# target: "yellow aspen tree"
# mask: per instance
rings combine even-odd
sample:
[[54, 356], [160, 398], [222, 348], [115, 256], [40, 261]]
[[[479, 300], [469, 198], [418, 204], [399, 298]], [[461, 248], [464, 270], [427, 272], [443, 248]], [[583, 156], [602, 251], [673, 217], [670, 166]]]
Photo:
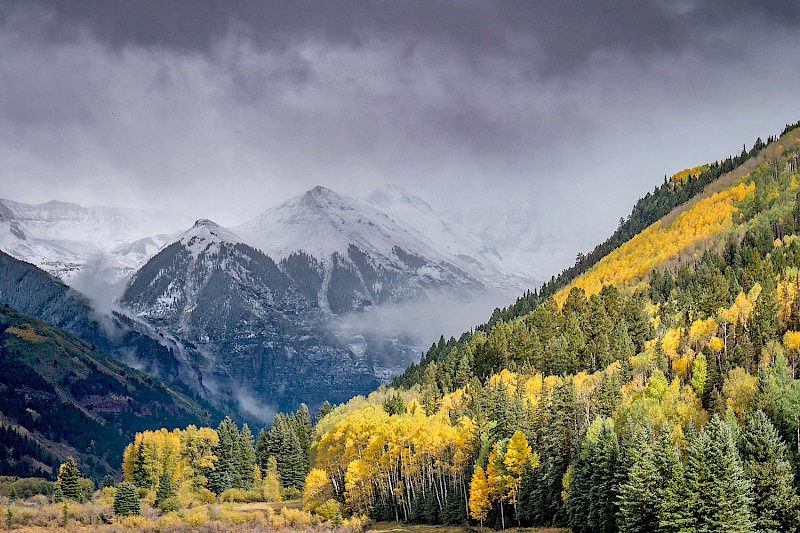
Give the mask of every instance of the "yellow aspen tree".
[[470, 484], [469, 506], [471, 518], [480, 521], [481, 529], [483, 526], [483, 522], [486, 518], [491, 507], [489, 487], [486, 473], [482, 467], [477, 465]]

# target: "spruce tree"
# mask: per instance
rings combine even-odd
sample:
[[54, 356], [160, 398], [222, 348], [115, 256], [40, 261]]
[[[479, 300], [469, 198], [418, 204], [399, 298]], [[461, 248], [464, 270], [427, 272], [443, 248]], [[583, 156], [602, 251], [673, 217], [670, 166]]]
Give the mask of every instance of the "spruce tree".
[[517, 499], [516, 512], [517, 521], [524, 525], [528, 525], [533, 523], [534, 516], [536, 516], [534, 492], [537, 479], [536, 472], [529, 461], [525, 466], [522, 473]]
[[139, 496], [136, 488], [132, 483], [126, 482], [122, 482], [117, 487], [117, 491], [114, 498], [113, 508], [114, 514], [119, 516], [136, 515], [141, 514], [141, 508]]
[[542, 431], [540, 479], [534, 490], [535, 508], [534, 525], [559, 525], [566, 522], [566, 510], [561, 496], [563, 478], [571, 461], [571, 453], [578, 428], [579, 411], [574, 383], [571, 379], [566, 379], [554, 387], [552, 394], [552, 400], [545, 410], [546, 418]]
[[591, 483], [594, 455], [593, 444], [587, 438], [584, 448], [574, 464], [569, 484], [567, 506], [568, 523], [573, 533], [590, 533], [592, 530], [589, 523], [589, 516], [591, 504]]
[[687, 531], [690, 524], [691, 516], [688, 511], [687, 503], [689, 499], [686, 490], [684, 476], [684, 471], [679, 452], [670, 437], [670, 426], [665, 422], [662, 427], [660, 436], [654, 445], [653, 458], [660, 484], [656, 490], [656, 497], [658, 501], [658, 526], [657, 531], [665, 533], [676, 533]]
[[165, 467], [163, 473], [159, 480], [159, 484], [154, 503], [156, 507], [164, 510], [165, 502], [171, 498], [175, 497], [177, 493], [174, 483], [172, 473]]
[[237, 466], [237, 486], [244, 489], [250, 489], [252, 486], [254, 468], [256, 464], [256, 457], [254, 447], [253, 436], [247, 424], [244, 424], [239, 437], [239, 450]]
[[259, 431], [255, 446], [255, 455], [257, 464], [258, 464], [263, 472], [265, 472], [267, 468], [267, 462], [270, 456], [269, 447], [268, 449], [269, 433], [263, 428]]
[[241, 483], [241, 472], [237, 469], [240, 458], [240, 439], [238, 429], [235, 423], [227, 416], [218, 426], [216, 430], [219, 438], [218, 444], [213, 448], [213, 452], [217, 459], [213, 470], [208, 474], [208, 489], [217, 494], [221, 493], [229, 488], [237, 486]]
[[742, 446], [745, 474], [753, 485], [754, 499], [752, 508], [755, 525], [758, 531], [770, 532], [789, 531], [797, 528], [800, 521], [798, 496], [793, 485], [794, 481], [791, 466], [786, 459], [786, 447], [772, 424], [763, 411], [759, 410], [749, 415], [742, 437]]
[[65, 499], [70, 499], [78, 502], [82, 502], [82, 494], [80, 486], [80, 473], [76, 463], [72, 456], [68, 456], [65, 462], [61, 465], [57, 482]]
[[691, 528], [699, 533], [727, 531], [743, 533], [753, 531], [750, 509], [752, 498], [750, 484], [745, 477], [739, 454], [735, 444], [732, 430], [728, 424], [715, 415], [706, 428], [693, 438], [687, 450], [688, 454], [686, 474], [686, 485], [692, 504]]
[[618, 502], [619, 506], [619, 531], [623, 533], [648, 533], [656, 530], [659, 522], [658, 516], [659, 500], [658, 493], [662, 483], [656, 464], [653, 449], [650, 442], [650, 432], [644, 427], [638, 431], [634, 439], [633, 460], [625, 481], [619, 488]]
[[322, 419], [322, 418], [334, 410], [331, 404], [326, 400], [327, 401], [324, 401], [321, 407], [317, 417], [317, 422]]
[[617, 531], [618, 494], [620, 453], [618, 440], [612, 424], [609, 420], [603, 420], [594, 446], [593, 465], [590, 483], [590, 490], [589, 523], [594, 531], [603, 533]]

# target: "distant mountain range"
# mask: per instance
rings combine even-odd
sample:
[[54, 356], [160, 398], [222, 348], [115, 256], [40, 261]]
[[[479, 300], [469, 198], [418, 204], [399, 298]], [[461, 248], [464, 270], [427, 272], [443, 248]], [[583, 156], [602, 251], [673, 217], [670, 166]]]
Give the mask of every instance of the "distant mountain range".
[[[0, 200], [0, 250], [42, 268], [93, 299], [95, 316], [70, 331], [96, 338], [114, 337], [101, 331], [81, 332], [90, 323], [110, 323], [145, 343], [161, 345], [166, 354], [139, 354], [137, 347], [106, 345], [126, 360], [172, 382], [179, 382], [215, 401], [236, 401], [249, 415], [267, 419], [274, 408], [294, 408], [301, 400], [314, 406], [324, 400], [341, 401], [367, 391], [402, 371], [432, 339], [391, 315], [394, 306], [403, 306], [402, 316], [430, 317], [436, 331], [459, 314], [447, 311], [441, 301], [463, 309], [478, 301], [484, 314], [487, 306], [534, 286], [537, 282], [506, 267], [500, 255], [481, 239], [435, 211], [427, 203], [396, 186], [384, 186], [359, 201], [318, 186], [238, 226], [225, 228], [205, 219], [192, 223], [176, 214], [109, 208], [88, 208], [56, 202], [34, 206]], [[69, 313], [48, 318], [57, 326], [69, 322]], [[466, 327], [464, 316], [450, 328]], [[20, 310], [37, 314], [23, 305]]]

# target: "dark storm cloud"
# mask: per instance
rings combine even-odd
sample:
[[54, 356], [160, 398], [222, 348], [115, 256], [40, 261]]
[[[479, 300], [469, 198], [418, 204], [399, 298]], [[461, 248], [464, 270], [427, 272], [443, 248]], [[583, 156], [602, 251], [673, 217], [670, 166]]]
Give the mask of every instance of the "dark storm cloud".
[[568, 257], [604, 238], [630, 206], [666, 173], [726, 155], [800, 117], [795, 92], [800, 83], [800, 2], [727, 0], [495, 1], [203, 1], [74, 1], [0, 0], [0, 195], [28, 202], [57, 198], [84, 203], [155, 205], [232, 224], [318, 183], [352, 195], [383, 181], [400, 182], [441, 209], [522, 205], [540, 213], [541, 223], [553, 228], [542, 242], [580, 235], [566, 245]]
[[539, 60], [551, 68], [566, 69], [577, 67], [598, 49], [620, 50], [634, 54], [645, 54], [654, 50], [675, 50], [701, 42], [709, 35], [738, 23], [766, 23], [795, 29], [800, 19], [800, 3], [790, 0], [622, 0], [588, 2], [584, 0], [483, 2], [458, 0], [440, 1], [425, 0], [328, 2], [303, 0], [281, 1], [147, 0], [133, 2], [101, 0], [61, 1], [13, 0], [6, 3], [6, 11], [22, 6], [38, 5], [56, 14], [47, 27], [49, 36], [60, 40], [77, 28], [86, 28], [98, 40], [111, 47], [138, 46], [160, 46], [188, 52], [207, 52], [232, 29], [238, 29], [261, 47], [282, 48], [299, 39], [311, 38], [359, 47], [370, 36], [396, 37], [411, 42], [430, 38], [450, 41], [462, 50], [484, 53], [488, 50], [510, 52], [524, 40], [530, 44], [515, 51], [527, 57], [532, 48], [540, 49]]

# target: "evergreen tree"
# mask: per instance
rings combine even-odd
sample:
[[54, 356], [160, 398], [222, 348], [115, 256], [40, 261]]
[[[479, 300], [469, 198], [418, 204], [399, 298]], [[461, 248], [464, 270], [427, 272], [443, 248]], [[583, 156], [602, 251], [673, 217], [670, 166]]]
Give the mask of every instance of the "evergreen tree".
[[742, 446], [745, 474], [754, 486], [753, 517], [757, 531], [779, 532], [796, 530], [800, 522], [798, 497], [793, 485], [793, 476], [789, 462], [785, 459], [786, 453], [785, 446], [774, 427], [765, 414], [759, 410], [748, 417], [746, 426], [742, 434]]
[[310, 451], [313, 438], [313, 425], [308, 407], [303, 402], [300, 406], [294, 416], [294, 426], [300, 446], [303, 451], [303, 476], [307, 474], [310, 468]]
[[444, 506], [441, 513], [441, 522], [445, 525], [461, 525], [467, 518], [467, 514], [464, 503], [465, 501], [465, 495], [460, 485], [451, 485], [448, 489]]
[[618, 494], [620, 453], [618, 440], [612, 424], [609, 420], [603, 420], [593, 450], [593, 465], [590, 482], [590, 501], [588, 521], [594, 531], [603, 533], [617, 531]]
[[454, 386], [457, 388], [463, 388], [468, 384], [473, 375], [471, 363], [466, 354], [459, 359], [459, 360], [454, 379]]
[[330, 403], [326, 400], [322, 405], [318, 414], [317, 419], [318, 422], [325, 416], [334, 410]]
[[284, 487], [291, 487], [302, 488], [305, 478], [305, 453], [301, 446], [297, 435], [286, 416], [280, 413], [274, 418], [269, 434], [267, 448], [271, 456], [275, 457], [279, 476]]
[[114, 487], [115, 483], [114, 478], [110, 475], [105, 475], [102, 480], [101, 483], [101, 487], [104, 488]]
[[711, 532], [749, 532], [754, 530], [749, 508], [752, 500], [750, 483], [746, 480], [739, 455], [730, 426], [715, 415], [707, 427], [696, 436], [689, 445], [686, 475], [686, 486], [691, 498], [693, 513], [691, 527], [700, 533]]
[[113, 508], [114, 514], [120, 516], [137, 515], [141, 514], [141, 506], [139, 496], [136, 487], [132, 483], [126, 482], [122, 482], [117, 487], [117, 491], [114, 498]]
[[593, 443], [586, 440], [583, 450], [574, 464], [569, 484], [567, 506], [568, 523], [573, 533], [588, 533], [592, 531], [589, 521], [591, 502], [591, 481], [594, 456]]
[[516, 517], [517, 521], [524, 525], [532, 524], [536, 512], [535, 507], [534, 489], [537, 481], [536, 472], [529, 460], [522, 472], [517, 499], [516, 510]]
[[650, 442], [650, 432], [645, 428], [638, 431], [635, 437], [633, 456], [633, 462], [628, 472], [627, 479], [619, 488], [619, 531], [623, 533], [646, 533], [656, 531], [659, 523], [659, 492], [662, 482], [656, 464], [653, 449]]
[[218, 444], [212, 450], [217, 459], [214, 469], [208, 474], [208, 489], [218, 494], [241, 483], [241, 473], [238, 468], [240, 459], [240, 439], [238, 429], [235, 423], [227, 416], [218, 426], [216, 430], [219, 438]]
[[574, 383], [571, 379], [566, 379], [554, 387], [551, 403], [546, 407], [546, 419], [542, 431], [540, 479], [534, 490], [535, 512], [533, 520], [536, 525], [558, 525], [566, 522], [566, 515], [564, 503], [561, 497], [563, 477], [570, 463], [573, 444], [580, 428], [578, 427], [579, 411]]
[[255, 455], [257, 464], [258, 464], [263, 472], [265, 472], [267, 468], [267, 462], [270, 456], [269, 443], [269, 433], [263, 428], [259, 431], [255, 446]]
[[175, 497], [177, 493], [174, 483], [172, 473], [166, 468], [164, 468], [164, 472], [159, 480], [159, 484], [154, 503], [156, 507], [164, 510], [165, 502], [171, 498]]
[[383, 407], [386, 412], [390, 415], [394, 415], [401, 414], [405, 412], [405, 404], [399, 392], [395, 392], [387, 396], [383, 403]]
[[61, 490], [64, 499], [70, 499], [79, 502], [83, 501], [80, 483], [80, 473], [76, 463], [72, 456], [69, 456], [64, 463], [60, 466], [58, 479], [57, 482]]
[[239, 438], [239, 454], [237, 466], [237, 486], [246, 489], [250, 489], [252, 485], [252, 477], [254, 468], [256, 464], [256, 457], [254, 448], [253, 437], [248, 425], [244, 423]]

